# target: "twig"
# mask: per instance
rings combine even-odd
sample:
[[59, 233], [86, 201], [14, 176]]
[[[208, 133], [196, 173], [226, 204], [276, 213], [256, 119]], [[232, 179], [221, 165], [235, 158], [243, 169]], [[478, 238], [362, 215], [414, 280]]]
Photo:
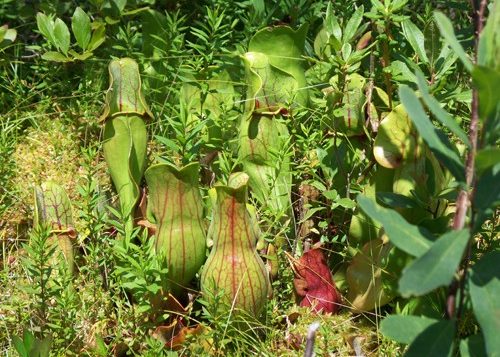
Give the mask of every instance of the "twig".
[[314, 345], [316, 333], [317, 329], [320, 327], [320, 323], [317, 321], [315, 322], [314, 322], [309, 326], [307, 335], [306, 340], [306, 345], [304, 355], [304, 357], [313, 357], [314, 355]]
[[[471, 120], [469, 128], [469, 134], [470, 148], [467, 154], [465, 172], [466, 183], [465, 187], [460, 190], [457, 197], [456, 210], [453, 222], [453, 230], [460, 230], [464, 228], [466, 215], [468, 209], [471, 204], [473, 191], [468, 192], [473, 185], [474, 179], [474, 169], [477, 146], [479, 119], [479, 100], [477, 88], [473, 88], [472, 92], [471, 115]], [[470, 258], [470, 241], [462, 266], [462, 272], [460, 275], [458, 283], [454, 281], [449, 288], [446, 310], [447, 315], [450, 319], [455, 317], [455, 307], [456, 295], [459, 287], [461, 292], [460, 296], [459, 307], [457, 315], [459, 317], [461, 313], [464, 299], [464, 289], [468, 265]], [[475, 51], [474, 62], [477, 63], [477, 58], [479, 38], [484, 26], [485, 16], [485, 12], [487, 4], [487, 0], [482, 0], [478, 6], [478, 1], [471, 1], [474, 13], [475, 37]]]

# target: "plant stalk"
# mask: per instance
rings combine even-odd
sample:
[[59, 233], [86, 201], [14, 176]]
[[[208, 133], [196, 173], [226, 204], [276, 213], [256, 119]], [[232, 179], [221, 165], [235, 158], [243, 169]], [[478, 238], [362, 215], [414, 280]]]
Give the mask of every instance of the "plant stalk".
[[[471, 206], [473, 192], [469, 189], [473, 187], [474, 179], [475, 156], [477, 151], [477, 146], [479, 126], [479, 98], [477, 89], [473, 87], [472, 91], [471, 114], [471, 120], [469, 128], [469, 134], [470, 148], [467, 154], [465, 172], [466, 183], [465, 187], [460, 189], [457, 197], [456, 210], [453, 221], [453, 230], [460, 230], [464, 228], [465, 224], [465, 220], [468, 208]], [[460, 317], [463, 308], [465, 281], [470, 258], [470, 241], [469, 243], [466, 255], [462, 263], [462, 270], [459, 274], [459, 279], [458, 284], [453, 282], [449, 287], [446, 310], [448, 318]], [[474, 62], [477, 63], [477, 56], [479, 41], [479, 37], [483, 29], [485, 20], [485, 12], [487, 4], [487, 0], [481, 0], [481, 2], [475, 0], [471, 0], [472, 7], [474, 12], [473, 16], [475, 27], [475, 41]], [[457, 290], [460, 289], [460, 298], [458, 312], [455, 316], [455, 305]], [[472, 222], [468, 223], [471, 227]]]

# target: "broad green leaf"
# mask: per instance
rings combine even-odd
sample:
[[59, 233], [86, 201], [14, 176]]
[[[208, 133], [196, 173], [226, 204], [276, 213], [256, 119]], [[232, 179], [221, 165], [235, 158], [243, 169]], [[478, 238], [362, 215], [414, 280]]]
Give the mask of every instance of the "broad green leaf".
[[361, 23], [363, 16], [364, 12], [364, 8], [362, 4], [354, 13], [347, 23], [345, 27], [343, 36], [342, 41], [343, 44], [346, 44], [350, 42], [354, 37]]
[[70, 34], [69, 30], [67, 26], [61, 19], [57, 18], [55, 21], [54, 28], [54, 37], [56, 45], [62, 52], [66, 55], [69, 49], [70, 43]]
[[475, 224], [475, 229], [479, 229], [486, 218], [493, 214], [494, 210], [497, 209], [500, 202], [500, 164], [497, 164], [484, 171], [477, 179], [477, 184], [473, 199], [473, 207], [475, 212], [477, 212], [477, 216]]
[[431, 150], [441, 162], [453, 175], [457, 180], [462, 182], [465, 180], [465, 176], [463, 164], [457, 153], [453, 150], [450, 142], [446, 136], [436, 128], [429, 119], [417, 97], [413, 91], [408, 87], [402, 84], [399, 91], [400, 98], [419, 133]]
[[412, 21], [408, 19], [402, 22], [403, 34], [408, 41], [418, 56], [423, 62], [428, 63], [429, 61], [426, 53], [424, 44], [425, 42], [424, 35], [420, 30]]
[[413, 199], [404, 195], [396, 193], [390, 192], [377, 192], [376, 194], [377, 200], [390, 207], [397, 208], [414, 208], [418, 207], [417, 202]]
[[408, 297], [413, 295], [417, 296], [425, 294], [439, 287], [450, 284], [453, 279], [470, 237], [468, 230], [459, 230], [446, 233], [433, 243], [426, 253], [414, 261], [404, 269], [403, 274], [399, 282], [399, 291], [403, 297]]
[[12, 335], [12, 342], [16, 351], [19, 355], [21, 357], [29, 357], [29, 352], [25, 347], [23, 341], [19, 337], [14, 335], [13, 337]]
[[402, 315], [390, 315], [383, 319], [380, 324], [380, 329], [383, 335], [399, 343], [407, 344], [411, 344], [415, 339], [419, 335], [430, 326], [438, 322], [438, 320], [429, 318], [424, 316]]
[[142, 51], [145, 56], [149, 57], [153, 60], [160, 60], [164, 47], [168, 46], [164, 39], [168, 38], [168, 33], [165, 27], [166, 20], [166, 16], [159, 11], [150, 9], [141, 13], [142, 22], [142, 32], [143, 36], [142, 47]]
[[419, 257], [426, 253], [428, 249], [432, 246], [432, 237], [429, 232], [422, 228], [408, 223], [400, 214], [393, 210], [385, 208], [379, 205], [371, 199], [358, 194], [357, 201], [360, 207], [373, 219], [381, 223], [390, 241], [398, 248], [414, 256]]
[[487, 169], [500, 163], [500, 148], [492, 147], [480, 150], [477, 152], [475, 162], [476, 168], [479, 173]]
[[17, 31], [14, 29], [9, 29], [7, 25], [2, 25], [4, 26], [0, 26], [0, 50], [1, 50], [13, 42], [14, 42], [17, 36]]
[[480, 35], [480, 39], [478, 49], [478, 59], [477, 63], [482, 66], [488, 67], [493, 70], [500, 71], [500, 8], [499, 1], [491, 1], [487, 20], [483, 30]]
[[57, 46], [54, 34], [54, 22], [51, 18], [44, 14], [39, 12], [36, 16], [37, 24], [38, 29], [42, 34], [49, 42], [53, 46], [57, 47]]
[[429, 326], [416, 337], [410, 345], [404, 356], [407, 357], [437, 356], [442, 357], [448, 357], [452, 355], [455, 335], [456, 331], [455, 320], [441, 320]]
[[91, 22], [89, 16], [79, 7], [77, 7], [73, 15], [72, 20], [72, 30], [78, 45], [84, 51], [86, 50], [91, 38]]
[[487, 120], [499, 110], [498, 106], [500, 102], [500, 92], [498, 89], [498, 83], [500, 83], [500, 71], [486, 67], [478, 66], [474, 66], [472, 73], [472, 76], [474, 84], [477, 88], [479, 93], [479, 103], [480, 101], [479, 111], [480, 117], [483, 121]]
[[89, 51], [93, 51], [99, 47], [105, 40], [105, 28], [104, 24], [99, 24], [99, 25], [92, 33], [91, 39], [88, 45], [88, 49]]
[[48, 61], [63, 62], [69, 62], [72, 60], [61, 53], [53, 51], [49, 51], [44, 53], [43, 52], [42, 57], [43, 59]]
[[457, 39], [454, 32], [453, 26], [450, 20], [443, 14], [441, 12], [435, 11], [434, 16], [435, 21], [442, 35], [447, 43], [454, 51], [459, 57], [468, 71], [472, 73], [473, 65], [470, 59]]
[[470, 142], [466, 134], [460, 127], [458, 123], [442, 108], [440, 104], [435, 98], [430, 95], [425, 79], [421, 71], [416, 72], [418, 86], [423, 100], [429, 109], [435, 116], [436, 118], [459, 138], [463, 141], [462, 142], [468, 146], [470, 146]]
[[23, 333], [23, 339], [24, 345], [28, 351], [30, 351], [34, 344], [36, 340], [32, 332], [28, 330], [24, 330]]
[[408, 161], [412, 161], [421, 155], [421, 142], [419, 139], [414, 126], [411, 121], [407, 113], [402, 105], [397, 105], [380, 123], [378, 132], [374, 142], [373, 150], [374, 156], [377, 162], [384, 167], [393, 169], [403, 164]]
[[460, 357], [488, 357], [485, 348], [485, 344], [484, 339], [482, 334], [477, 334], [468, 337], [460, 341]]
[[482, 256], [476, 264], [472, 268], [469, 277], [469, 289], [475, 316], [480, 324], [486, 345], [487, 355], [492, 357], [496, 356], [500, 356], [500, 340], [497, 336], [500, 329], [500, 251], [491, 251]]

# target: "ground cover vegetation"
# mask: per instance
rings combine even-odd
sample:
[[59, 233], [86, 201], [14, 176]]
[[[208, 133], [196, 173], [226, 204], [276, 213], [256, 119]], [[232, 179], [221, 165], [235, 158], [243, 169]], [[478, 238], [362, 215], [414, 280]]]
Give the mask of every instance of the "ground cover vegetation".
[[8, 356], [170, 356], [181, 355], [348, 356], [500, 356], [500, 255], [499, 251], [500, 135], [500, 5], [498, 1], [382, 0], [337, 1], [287, 0], [218, 1], [92, 0], [86, 2], [3, 0], [0, 5], [0, 261], [0, 354]]

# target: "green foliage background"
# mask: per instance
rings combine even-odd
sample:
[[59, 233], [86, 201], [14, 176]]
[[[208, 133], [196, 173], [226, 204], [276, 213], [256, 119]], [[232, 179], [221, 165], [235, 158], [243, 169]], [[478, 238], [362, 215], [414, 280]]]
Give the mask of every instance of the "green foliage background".
[[[0, 237], [1, 241], [0, 346], [1, 354], [76, 355], [300, 355], [304, 349], [307, 327], [315, 320], [322, 321], [314, 347], [316, 354], [420, 355], [500, 355], [496, 334], [499, 328], [499, 165], [500, 109], [498, 95], [500, 6], [492, 1], [388, 0], [338, 1], [282, 0], [217, 1], [91, 0], [87, 2], [2, 0], [0, 8], [0, 38]], [[147, 164], [168, 163], [179, 167], [197, 161], [202, 166], [200, 185], [208, 225], [212, 203], [208, 191], [217, 181], [226, 184], [231, 172], [266, 169], [266, 180], [279, 182], [269, 193], [254, 187], [250, 197], [263, 236], [257, 247], [266, 258], [276, 251], [272, 274], [273, 296], [268, 302], [263, 321], [220, 313], [216, 306], [221, 296], [196, 296], [182, 318], [183, 324], [206, 326], [202, 334], [189, 336], [177, 352], [169, 351], [153, 331], [177, 313], [156, 311], [154, 300], [167, 275], [145, 230], [132, 228], [121, 210], [103, 158], [103, 126], [100, 119], [108, 85], [108, 63], [113, 59], [130, 57], [139, 64], [143, 92], [153, 117], [145, 121], [148, 133]], [[337, 285], [344, 297], [342, 313], [334, 316], [317, 315], [295, 304], [293, 272], [284, 252], [296, 257], [320, 241]], [[76, 274], [68, 274], [53, 264], [50, 227], [34, 223], [33, 189], [50, 180], [64, 188], [72, 204]], [[281, 101], [280, 93], [272, 92], [279, 106], [261, 114], [270, 134], [264, 138], [275, 144], [257, 168], [242, 153], [241, 132], [260, 92], [248, 75], [274, 78], [281, 88], [288, 88], [290, 72], [304, 94]], [[287, 26], [305, 36], [304, 51], [253, 37], [267, 27]], [[472, 7], [484, 3], [487, 21], [479, 44], [475, 35], [477, 22]], [[251, 50], [271, 57], [267, 71], [253, 68], [245, 54]], [[463, 223], [457, 224], [458, 207], [465, 207]], [[470, 204], [459, 197], [474, 192]], [[128, 246], [116, 239], [126, 233]], [[199, 292], [198, 276], [191, 286]], [[250, 332], [237, 326], [249, 325]]]

